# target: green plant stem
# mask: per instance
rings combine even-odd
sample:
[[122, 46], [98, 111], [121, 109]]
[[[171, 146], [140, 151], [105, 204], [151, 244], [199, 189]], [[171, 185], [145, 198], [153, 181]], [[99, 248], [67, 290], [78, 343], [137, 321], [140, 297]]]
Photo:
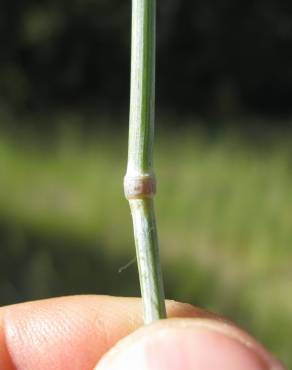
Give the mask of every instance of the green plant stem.
[[153, 169], [154, 112], [155, 98], [155, 62], [156, 0], [132, 0], [132, 42], [131, 65], [131, 88], [130, 111], [129, 146], [127, 172], [125, 178], [125, 190], [126, 196], [129, 200], [132, 215], [141, 289], [144, 307], [144, 322], [148, 323], [166, 317], [162, 276], [160, 264], [158, 242], [153, 200], [155, 189], [155, 179]]

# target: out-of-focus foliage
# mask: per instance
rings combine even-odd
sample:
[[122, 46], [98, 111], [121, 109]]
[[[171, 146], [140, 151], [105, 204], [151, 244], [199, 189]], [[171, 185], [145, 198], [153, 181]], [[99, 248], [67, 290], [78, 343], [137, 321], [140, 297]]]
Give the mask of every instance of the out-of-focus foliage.
[[[292, 149], [290, 135], [266, 134], [253, 128], [249, 136], [221, 131], [211, 135], [192, 129], [161, 132], [156, 141], [156, 172], [158, 176], [157, 215], [167, 297], [192, 303], [208, 308], [231, 318], [254, 334], [291, 367], [291, 316], [292, 308], [291, 287], [292, 229], [291, 225]], [[118, 270], [132, 259], [135, 253], [128, 205], [123, 196], [122, 182], [126, 161], [126, 136], [105, 135], [97, 131], [93, 135], [75, 132], [71, 130], [51, 137], [32, 139], [19, 134], [13, 139], [2, 132], [0, 143], [0, 245], [0, 304], [64, 294], [89, 293], [121, 295], [139, 295], [137, 268], [134, 264], [120, 274]]]
[[[158, 1], [158, 106], [162, 108], [205, 114], [225, 115], [246, 113], [291, 114], [292, 78], [291, 66], [292, 62], [291, 44], [292, 40], [292, 5], [288, 2], [273, 0], [236, 1], [228, 0], [217, 2], [206, 0], [193, 1], [171, 0]], [[127, 106], [129, 79], [130, 29], [130, 1], [110, 0], [34, 1], [2, 0], [0, 6], [0, 38], [1, 42], [0, 83], [1, 108], [37, 111], [50, 107], [68, 107], [80, 105], [99, 111], [115, 103], [116, 109]]]

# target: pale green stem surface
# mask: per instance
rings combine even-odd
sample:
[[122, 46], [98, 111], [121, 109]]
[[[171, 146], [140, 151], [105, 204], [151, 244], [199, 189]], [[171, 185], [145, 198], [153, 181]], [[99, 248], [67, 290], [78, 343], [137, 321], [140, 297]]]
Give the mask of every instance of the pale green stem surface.
[[162, 278], [159, 255], [155, 217], [154, 212], [153, 199], [146, 198], [144, 199], [130, 200], [130, 205], [132, 214], [135, 238], [136, 249], [139, 272], [141, 291], [143, 299], [144, 309], [144, 322], [147, 324], [166, 317], [164, 297]]
[[[153, 169], [154, 112], [155, 108], [155, 78], [156, 0], [132, 0], [132, 41], [131, 64], [131, 88], [129, 142], [128, 163], [125, 181], [139, 179], [143, 182], [146, 177], [154, 185], [155, 179]], [[153, 200], [154, 192], [143, 192], [143, 185], [142, 190], [134, 195], [128, 195], [132, 215], [141, 289], [144, 307], [144, 322], [148, 323], [166, 317], [165, 304], [156, 225]]]

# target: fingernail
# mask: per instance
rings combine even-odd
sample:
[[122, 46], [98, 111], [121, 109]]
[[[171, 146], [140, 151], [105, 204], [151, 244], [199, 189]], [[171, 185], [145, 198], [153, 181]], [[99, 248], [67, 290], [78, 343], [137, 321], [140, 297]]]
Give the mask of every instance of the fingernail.
[[174, 320], [177, 322], [170, 325], [160, 324], [156, 327], [152, 327], [141, 329], [139, 333], [131, 338], [121, 342], [113, 352], [104, 358], [95, 370], [138, 370], [214, 370], [284, 370], [284, 368], [275, 360], [259, 345], [254, 340], [250, 341], [246, 335], [239, 336], [240, 330], [228, 330], [229, 325], [221, 323], [213, 326], [210, 319], [207, 326], [203, 319], [201, 323], [194, 323], [195, 320]]

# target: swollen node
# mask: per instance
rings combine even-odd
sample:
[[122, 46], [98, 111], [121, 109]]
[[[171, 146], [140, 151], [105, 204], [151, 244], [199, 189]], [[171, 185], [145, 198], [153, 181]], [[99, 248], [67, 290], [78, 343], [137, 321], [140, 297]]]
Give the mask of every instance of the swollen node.
[[138, 199], [149, 198], [153, 197], [156, 191], [156, 181], [154, 176], [147, 175], [145, 176], [131, 177], [126, 175], [124, 179], [124, 187], [125, 197], [129, 200], [134, 199]]

